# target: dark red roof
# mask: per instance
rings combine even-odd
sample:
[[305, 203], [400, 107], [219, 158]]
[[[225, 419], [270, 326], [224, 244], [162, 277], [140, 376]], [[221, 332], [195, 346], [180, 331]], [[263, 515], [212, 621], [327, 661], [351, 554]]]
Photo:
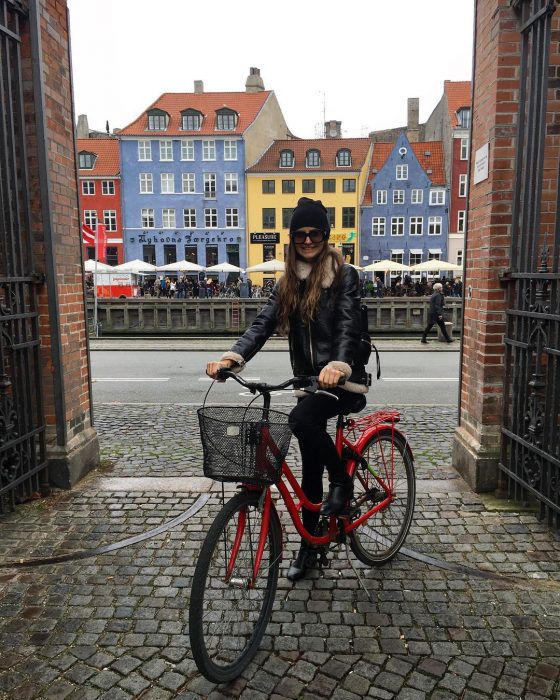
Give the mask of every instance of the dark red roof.
[[[320, 171], [353, 172], [358, 171], [363, 167], [372, 143], [369, 138], [345, 138], [327, 139], [317, 139], [277, 140], [271, 145], [258, 162], [248, 169], [248, 173], [279, 172], [287, 172], [310, 173], [314, 171]], [[340, 149], [349, 149], [351, 153], [351, 166], [336, 166], [336, 155]], [[320, 167], [306, 167], [306, 154], [311, 148], [320, 151]], [[293, 168], [280, 167], [280, 153], [284, 150], [291, 150], [294, 155], [295, 163]]]
[[96, 154], [95, 164], [93, 169], [79, 169], [79, 177], [94, 176], [108, 176], [115, 177], [120, 175], [120, 168], [119, 145], [117, 139], [101, 138], [103, 139], [77, 139], [77, 146], [78, 153], [85, 151]]

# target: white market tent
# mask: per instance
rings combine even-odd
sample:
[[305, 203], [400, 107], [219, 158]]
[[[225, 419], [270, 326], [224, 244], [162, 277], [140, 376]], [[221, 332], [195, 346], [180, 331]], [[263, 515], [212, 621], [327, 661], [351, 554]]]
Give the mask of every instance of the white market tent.
[[176, 262], [157, 267], [157, 272], [199, 272], [205, 269], [204, 267], [195, 263], [190, 262], [186, 260], [182, 260]]
[[282, 261], [276, 259], [272, 259], [246, 268], [246, 272], [255, 272], [272, 273], [281, 272], [285, 271], [285, 263]]
[[138, 274], [152, 274], [156, 272], [157, 268], [156, 266], [138, 259], [135, 259], [112, 268], [115, 272]]
[[464, 267], [448, 261], [436, 259], [432, 259], [415, 265], [410, 268], [412, 272], [436, 272], [441, 270], [446, 271], [462, 271]]
[[116, 269], [114, 267], [101, 262], [89, 259], [84, 262], [84, 268], [85, 272], [91, 273], [95, 273], [110, 272]]

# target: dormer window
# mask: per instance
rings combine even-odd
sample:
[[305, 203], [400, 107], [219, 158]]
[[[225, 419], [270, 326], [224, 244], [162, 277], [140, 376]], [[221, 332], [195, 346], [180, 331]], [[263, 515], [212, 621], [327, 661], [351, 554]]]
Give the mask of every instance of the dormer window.
[[471, 115], [471, 111], [470, 107], [461, 107], [457, 112], [458, 125], [462, 128], [466, 129], [470, 128]]
[[306, 167], [320, 167], [320, 154], [319, 150], [315, 149], [311, 149], [307, 151], [306, 158]]
[[237, 113], [230, 109], [221, 109], [216, 112], [216, 129], [222, 131], [230, 131], [235, 130], [237, 123], [238, 117]]
[[337, 153], [336, 159], [336, 163], [338, 167], [346, 167], [351, 166], [351, 153], [349, 149], [340, 149]]
[[96, 158], [96, 154], [87, 151], [83, 151], [79, 153], [79, 169], [93, 169], [95, 164]]
[[201, 129], [203, 119], [203, 115], [199, 111], [192, 109], [188, 109], [181, 112], [181, 126], [182, 130], [189, 131], [197, 131]]
[[280, 167], [294, 167], [294, 155], [293, 151], [289, 150], [282, 150], [280, 154]]
[[162, 110], [158, 109], [148, 111], [148, 130], [153, 131], [166, 131], [169, 121], [169, 115]]

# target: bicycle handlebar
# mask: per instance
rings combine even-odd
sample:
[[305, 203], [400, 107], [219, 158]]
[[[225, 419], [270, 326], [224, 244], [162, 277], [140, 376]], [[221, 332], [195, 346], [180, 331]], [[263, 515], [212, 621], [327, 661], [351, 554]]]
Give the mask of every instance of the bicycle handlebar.
[[[263, 394], [270, 394], [271, 392], [281, 390], [291, 386], [296, 389], [304, 390], [307, 393], [323, 393], [338, 399], [335, 395], [319, 387], [318, 376], [301, 376], [293, 377], [279, 384], [271, 384], [264, 382], [248, 382], [236, 373], [226, 368], [220, 368], [217, 373], [217, 381], [223, 381], [228, 378], [231, 378], [254, 394], [258, 393]], [[346, 380], [342, 377], [338, 383], [340, 386], [344, 384]]]

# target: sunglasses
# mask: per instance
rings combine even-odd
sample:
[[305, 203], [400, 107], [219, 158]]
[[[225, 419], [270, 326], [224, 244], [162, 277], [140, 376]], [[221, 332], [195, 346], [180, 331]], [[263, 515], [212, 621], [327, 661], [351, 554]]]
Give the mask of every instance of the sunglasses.
[[318, 229], [314, 229], [308, 232], [300, 231], [295, 231], [290, 234], [291, 239], [294, 243], [299, 244], [303, 244], [308, 237], [312, 243], [318, 243], [325, 240], [327, 236], [327, 232]]

